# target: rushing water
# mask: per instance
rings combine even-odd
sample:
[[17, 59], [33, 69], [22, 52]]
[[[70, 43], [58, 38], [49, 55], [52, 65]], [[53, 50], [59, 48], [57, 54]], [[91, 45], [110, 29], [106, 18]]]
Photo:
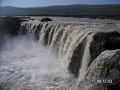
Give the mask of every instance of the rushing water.
[[[80, 82], [84, 79], [88, 70], [89, 66], [99, 54], [105, 50], [110, 49], [110, 50], [119, 48], [120, 44], [118, 43], [120, 35], [118, 32], [119, 28], [114, 22], [112, 23], [106, 23], [108, 22], [102, 23], [85, 22], [78, 23], [64, 22], [40, 22], [38, 18], [37, 20], [31, 19], [33, 20], [23, 21], [21, 25], [17, 31], [19, 35], [15, 37], [6, 37], [4, 43], [2, 44], [2, 48], [0, 48], [0, 90], [78, 90], [78, 86]], [[107, 42], [108, 44], [109, 42], [109, 47], [105, 47], [108, 46]], [[113, 46], [117, 44], [119, 45], [117, 46]], [[25, 35], [20, 35], [23, 34]]]
[[47, 49], [38, 42], [34, 41], [31, 36], [19, 36], [14, 38], [8, 39], [7, 40], [3, 47], [1, 52], [0, 53], [0, 90], [73, 90], [73, 86], [74, 80], [71, 76], [68, 75], [64, 69], [57, 59], [57, 58], [50, 54]]

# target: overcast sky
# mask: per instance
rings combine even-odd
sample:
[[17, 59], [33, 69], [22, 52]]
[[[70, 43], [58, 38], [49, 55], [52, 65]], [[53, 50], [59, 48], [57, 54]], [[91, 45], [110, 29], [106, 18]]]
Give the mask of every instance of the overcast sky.
[[118, 4], [119, 3], [120, 5], [120, 0], [0, 0], [0, 5], [3, 6], [8, 6], [23, 7], [29, 7], [44, 6], [58, 5], [62, 5], [75, 4]]

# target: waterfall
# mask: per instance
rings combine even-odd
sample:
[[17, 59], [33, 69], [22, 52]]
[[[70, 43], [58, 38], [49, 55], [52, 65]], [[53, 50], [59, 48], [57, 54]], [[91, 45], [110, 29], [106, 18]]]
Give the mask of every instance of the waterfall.
[[57, 59], [51, 54], [49, 52], [43, 45], [33, 39], [31, 35], [27, 35], [25, 36], [18, 36], [14, 38], [7, 39], [6, 42], [3, 47], [0, 56], [0, 90], [29, 90], [27, 89], [36, 90], [48, 90], [52, 89], [61, 90], [70, 89], [68, 90], [73, 90], [74, 82], [75, 84], [74, 78], [67, 73], [66, 73], [64, 69]]
[[[31, 31], [35, 38], [38, 35], [34, 34], [34, 33], [38, 31], [40, 32], [36, 34], [40, 34], [39, 35], [38, 43], [39, 41], [43, 41], [42, 43], [57, 57], [59, 61], [66, 70], [66, 72], [70, 72], [71, 73], [76, 77], [80, 76], [79, 77], [79, 80], [81, 80], [83, 76], [84, 77], [88, 67], [93, 60], [93, 57], [97, 57], [100, 53], [106, 49], [107, 49], [105, 46], [107, 41], [103, 42], [103, 46], [99, 46], [102, 45], [101, 41], [98, 40], [99, 44], [100, 43], [97, 48], [93, 50], [93, 49], [97, 44], [94, 45], [95, 41], [96, 43], [97, 41], [95, 37], [96, 35], [97, 37], [99, 32], [103, 32], [103, 35], [101, 36], [104, 36], [105, 33], [105, 36], [109, 38], [110, 35], [106, 35], [108, 34], [114, 30], [113, 32], [117, 30], [111, 26], [110, 25], [111, 29], [109, 27], [108, 29], [108, 24], [104, 23], [105, 24], [94, 23], [90, 24], [86, 23], [81, 23], [77, 24], [73, 23], [66, 23], [42, 22], [36, 21], [36, 23], [34, 23], [30, 21], [23, 23], [23, 27], [24, 25], [26, 28], [27, 33]], [[34, 26], [35, 27], [41, 26], [41, 28], [40, 29], [36, 28], [34, 29], [30, 29]], [[104, 37], [100, 37], [102, 40], [107, 39]], [[100, 52], [95, 54], [97, 55], [93, 55], [94, 52]], [[96, 49], [100, 49], [101, 47], [101, 51]], [[106, 29], [106, 31], [103, 30]], [[30, 26], [32, 27], [29, 27]], [[28, 27], [30, 28], [27, 28]], [[119, 38], [119, 35], [118, 36]], [[103, 48], [105, 49], [102, 49]]]
[[[79, 72], [81, 73], [86, 72], [88, 63], [89, 63], [90, 55], [89, 46], [90, 48], [90, 42], [92, 41], [92, 37], [94, 33], [90, 30], [88, 29], [89, 25], [86, 25], [86, 27], [82, 25], [76, 24], [71, 24], [49, 23], [43, 23], [41, 22], [32, 24], [34, 23], [31, 22], [26, 22], [22, 24], [21, 28], [24, 27], [26, 27], [26, 31], [28, 35], [29, 31], [35, 37], [39, 35], [38, 42], [42, 42], [58, 59], [62, 66], [65, 68], [66, 72], [74, 73], [73, 74], [76, 78], [79, 74]], [[75, 51], [77, 47], [80, 47], [78, 54], [75, 53]], [[43, 26], [40, 29], [36, 27], [41, 26]], [[35, 34], [35, 33], [39, 31], [39, 33]], [[81, 45], [79, 45], [83, 43], [85, 44]], [[34, 26], [34, 29], [30, 29], [33, 28]], [[80, 54], [81, 52], [81, 56]]]
[[34, 90], [49, 90], [53, 89], [58, 90], [75, 90], [82, 80], [84, 80], [87, 73], [91, 64], [103, 51], [108, 50], [112, 50], [119, 49], [120, 47], [120, 36], [119, 29], [112, 26], [116, 25], [117, 24], [112, 24], [110, 25], [106, 23], [80, 23], [46, 22], [41, 22], [38, 20], [28, 20], [26, 21], [22, 21], [18, 31], [18, 36], [10, 38], [7, 38], [2, 49], [0, 53], [0, 90], [29, 90], [27, 89]]

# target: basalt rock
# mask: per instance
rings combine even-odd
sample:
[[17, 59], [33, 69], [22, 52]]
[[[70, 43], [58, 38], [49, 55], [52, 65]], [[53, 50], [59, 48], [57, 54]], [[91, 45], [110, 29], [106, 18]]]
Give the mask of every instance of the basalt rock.
[[107, 50], [111, 50], [120, 49], [120, 33], [116, 32], [117, 31], [113, 31], [111, 32], [100, 32], [96, 33], [93, 37], [93, 40], [91, 44], [90, 51], [91, 55], [91, 59], [94, 60], [102, 51]]
[[43, 18], [42, 17], [41, 22], [45, 22], [52, 21], [52, 19], [50, 18]]
[[92, 63], [89, 68], [86, 75], [85, 74], [85, 78], [81, 81], [80, 81], [79, 85], [79, 89], [77, 90], [120, 90], [120, 50], [111, 50], [109, 51], [105, 51], [100, 54]]
[[[72, 72], [77, 78], [79, 75], [79, 71], [81, 68], [81, 64], [85, 59], [84, 60], [84, 56], [86, 49], [85, 51], [85, 47], [87, 47], [87, 42], [91, 40], [91, 43], [89, 43], [89, 47], [88, 48], [90, 51], [90, 57], [88, 61], [87, 61], [88, 63], [86, 67], [88, 68], [89, 66], [100, 53], [106, 50], [113, 50], [120, 49], [120, 33], [116, 32], [117, 31], [114, 31], [110, 32], [98, 32], [96, 33], [92, 36], [90, 37], [93, 38], [92, 40], [88, 37], [89, 35], [78, 45], [78, 48], [77, 46], [73, 53], [70, 64], [69, 63], [69, 68], [70, 72]], [[85, 39], [88, 38], [88, 40]], [[92, 33], [94, 33], [93, 31]], [[87, 57], [86, 55], [85, 57]]]
[[5, 18], [0, 18], [0, 34], [3, 35], [8, 34], [13, 35], [17, 35], [19, 31], [20, 26], [22, 21], [22, 19], [15, 17], [3, 17]]

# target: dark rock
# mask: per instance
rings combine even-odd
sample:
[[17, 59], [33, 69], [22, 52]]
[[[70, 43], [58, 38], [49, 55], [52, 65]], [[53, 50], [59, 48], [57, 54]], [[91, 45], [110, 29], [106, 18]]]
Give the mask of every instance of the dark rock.
[[[111, 32], [99, 32], [95, 33], [92, 37], [93, 37], [93, 39], [90, 44], [90, 49], [89, 47], [90, 51], [90, 58], [88, 62], [88, 66], [85, 67], [89, 67], [89, 66], [100, 53], [106, 50], [113, 50], [120, 49], [120, 33], [119, 33], [115, 31]], [[73, 52], [73, 53], [70, 64], [69, 65], [68, 70], [73, 74], [74, 74], [75, 77], [78, 77], [79, 75], [79, 71], [81, 68], [81, 62], [83, 61], [83, 57], [85, 50], [86, 44], [88, 41], [86, 39], [87, 37], [89, 41], [90, 41], [88, 37], [88, 36], [77, 46], [79, 47], [76, 47], [74, 51]]]
[[[18, 35], [20, 25], [22, 21], [20, 18], [14, 17], [0, 17], [0, 52], [2, 48], [2, 47], [6, 40], [7, 37], [8, 39], [10, 35], [10, 37], [13, 36], [11, 37]], [[1, 89], [0, 88], [0, 90], [1, 90]]]
[[22, 20], [20, 18], [14, 17], [5, 17], [1, 19], [0, 22], [0, 34], [3, 35], [8, 34], [13, 35], [17, 35], [19, 31], [20, 25]]
[[93, 37], [93, 40], [90, 46], [91, 61], [90, 60], [89, 66], [90, 64], [101, 52], [102, 52], [106, 50], [111, 50], [120, 49], [120, 33], [119, 33], [115, 31], [111, 32], [100, 32], [96, 33]]
[[52, 19], [50, 18], [43, 18], [42, 17], [41, 22], [45, 22], [52, 21]]
[[101, 53], [92, 63], [89, 68], [86, 75], [85, 74], [85, 78], [81, 81], [80, 81], [79, 85], [79, 89], [77, 90], [120, 90], [120, 50], [109, 50], [111, 51], [106, 51]]

